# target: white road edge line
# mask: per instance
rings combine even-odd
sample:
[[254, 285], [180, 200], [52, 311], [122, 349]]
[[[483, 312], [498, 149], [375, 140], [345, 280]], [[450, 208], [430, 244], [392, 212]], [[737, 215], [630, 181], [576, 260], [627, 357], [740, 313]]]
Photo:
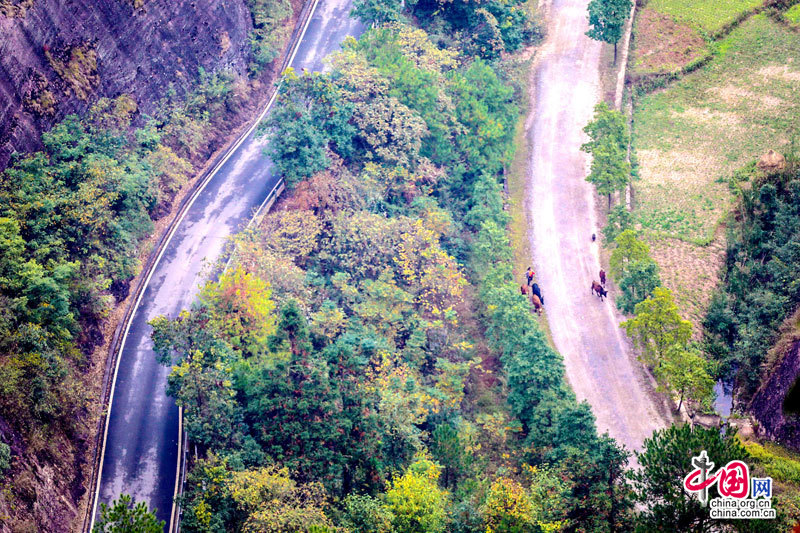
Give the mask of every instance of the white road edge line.
[[[136, 313], [153, 274], [177, 229], [181, 224], [192, 205], [220, 169], [240, 146], [252, 133], [262, 121], [274, 102], [280, 89], [279, 83], [266, 106], [253, 124], [241, 138], [229, 150], [225, 157], [218, 163], [205, 181], [195, 192], [178, 220], [172, 228], [149, 272], [128, 320], [117, 357], [107, 410], [99, 467], [96, 482], [93, 511], [89, 529], [91, 531], [94, 527], [99, 500], [99, 493], [102, 476], [104, 457], [106, 449], [108, 430], [117, 376], [122, 353], [128, 336], [132, 320]], [[289, 67], [294, 59], [317, 7], [319, 0], [313, 0], [313, 4], [306, 22], [287, 63]], [[177, 482], [176, 485], [169, 529], [171, 533], [174, 521], [175, 499], [177, 492]], [[180, 444], [181, 436], [179, 435], [177, 472], [180, 472]]]

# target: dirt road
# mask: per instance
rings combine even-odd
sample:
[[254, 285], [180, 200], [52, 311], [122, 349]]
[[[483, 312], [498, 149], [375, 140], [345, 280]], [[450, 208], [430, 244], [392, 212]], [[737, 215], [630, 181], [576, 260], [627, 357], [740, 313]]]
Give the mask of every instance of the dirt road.
[[640, 449], [643, 441], [654, 430], [666, 425], [666, 415], [660, 398], [653, 396], [649, 380], [631, 354], [631, 348], [619, 324], [612, 299], [602, 302], [590, 293], [591, 281], [599, 279], [599, 241], [592, 243], [591, 234], [599, 232], [592, 186], [585, 181], [588, 159], [578, 148], [585, 140], [582, 129], [591, 118], [593, 108], [599, 97], [599, 64], [601, 45], [585, 36], [587, 0], [554, 0], [547, 8], [547, 38], [539, 57], [530, 91], [533, 104], [527, 127], [532, 149], [526, 205], [531, 241], [538, 280], [544, 295], [548, 320], [555, 345], [564, 358], [569, 381], [579, 400], [587, 400], [593, 408], [599, 431], [608, 433], [629, 449]]

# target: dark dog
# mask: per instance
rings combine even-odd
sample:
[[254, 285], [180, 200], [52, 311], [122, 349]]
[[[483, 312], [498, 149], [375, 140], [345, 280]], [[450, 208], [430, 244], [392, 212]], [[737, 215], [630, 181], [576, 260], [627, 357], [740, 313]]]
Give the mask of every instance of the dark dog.
[[599, 273], [600, 279], [600, 284], [604, 286], [606, 282], [606, 275], [605, 271], [601, 269]]

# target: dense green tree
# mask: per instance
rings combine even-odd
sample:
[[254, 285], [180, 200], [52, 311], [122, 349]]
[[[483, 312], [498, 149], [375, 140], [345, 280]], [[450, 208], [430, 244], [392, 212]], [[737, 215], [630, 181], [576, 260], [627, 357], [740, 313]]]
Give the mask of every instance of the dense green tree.
[[655, 289], [652, 297], [636, 305], [635, 316], [621, 324], [640, 350], [642, 361], [657, 373], [667, 357], [668, 352], [676, 347], [680, 348], [686, 346], [691, 336], [692, 323], [681, 318], [671, 292], [667, 288], [659, 287]]
[[448, 519], [447, 514], [448, 494], [437, 486], [437, 481], [440, 475], [440, 466], [427, 459], [421, 458], [412, 463], [403, 475], [395, 478], [392, 482], [385, 495], [386, 504], [393, 516], [392, 525], [396, 533], [441, 533], [446, 530]]
[[641, 468], [632, 473], [636, 499], [642, 508], [636, 520], [637, 531], [689, 531], [698, 532], [715, 531], [722, 527], [728, 527], [735, 530], [778, 531], [782, 525], [773, 521], [723, 521], [709, 519], [709, 509], [702, 506], [697, 498], [688, 494], [683, 488], [683, 479], [693, 468], [691, 460], [705, 450], [710, 461], [714, 463], [714, 471], [733, 460], [746, 460], [750, 456], [731, 431], [721, 433], [719, 429], [683, 424], [656, 431], [651, 438], [645, 440], [642, 452], [636, 454]]
[[588, 135], [590, 140], [582, 146], [582, 150], [592, 153], [594, 146], [603, 139], [612, 139], [620, 150], [626, 151], [629, 144], [629, 134], [625, 116], [619, 111], [610, 108], [606, 102], [601, 102], [595, 105], [593, 119], [584, 128], [584, 132]]
[[165, 526], [165, 521], [158, 521], [153, 513], [149, 512], [146, 505], [142, 502], [135, 503], [130, 496], [124, 494], [110, 504], [100, 503], [100, 516], [95, 522], [93, 533], [161, 533]]
[[377, 499], [367, 495], [350, 494], [344, 499], [344, 513], [342, 524], [346, 529], [352, 533], [393, 533], [392, 524], [393, 516], [390, 510], [386, 507]]
[[598, 438], [590, 440], [582, 451], [571, 456], [560, 465], [572, 477], [572, 485], [570, 493], [563, 496], [568, 503], [562, 504], [568, 508], [567, 516], [572, 528], [578, 528], [588, 531], [632, 531], [635, 517], [633, 493], [627, 468], [629, 453], [606, 434]]
[[326, 75], [305, 73], [299, 77], [289, 68], [284, 74], [274, 110], [266, 121], [260, 125], [259, 132], [268, 134], [270, 141], [267, 153], [291, 189], [301, 180], [329, 166], [326, 149], [333, 149], [345, 158], [351, 154], [354, 128], [349, 122], [352, 116], [352, 106], [343, 101], [341, 94]]
[[205, 449], [221, 446], [231, 446], [241, 442], [241, 429], [242, 411], [235, 399], [235, 391], [232, 386], [232, 370], [220, 361], [210, 362], [205, 360], [202, 352], [197, 351], [178, 365], [174, 366], [168, 378], [167, 394], [174, 397], [178, 405], [184, 407], [185, 427], [189, 440]]
[[0, 442], [0, 474], [5, 474], [11, 467], [11, 451], [9, 445], [4, 442]]
[[397, 22], [402, 18], [403, 0], [356, 0], [353, 4], [352, 14], [358, 18], [365, 24], [380, 24], [390, 22]]
[[253, 21], [253, 30], [250, 35], [250, 41], [253, 53], [253, 64], [251, 64], [251, 73], [256, 74], [274, 60], [281, 52], [280, 47], [289, 29], [286, 25], [286, 21], [292, 14], [292, 6], [289, 0], [247, 0]]
[[712, 300], [705, 323], [708, 339], [707, 346], [722, 365], [722, 370], [736, 380], [740, 395], [745, 398], [754, 393], [760, 383], [765, 356], [779, 334], [781, 324], [800, 304], [800, 294], [797, 290], [797, 281], [800, 277], [800, 186], [795, 170], [789, 170], [766, 178], [754, 177], [752, 187], [740, 190], [742, 216], [731, 222], [722, 284], [719, 292]]
[[431, 435], [430, 450], [432, 455], [443, 467], [442, 485], [446, 488], [451, 490], [457, 487], [459, 481], [475, 467], [476, 458], [470, 448], [472, 444], [465, 421], [458, 419], [450, 421], [446, 421], [436, 426]]
[[677, 410], [680, 410], [684, 400], [705, 407], [710, 407], [714, 394], [713, 367], [701, 351], [693, 347], [686, 348], [677, 346], [668, 351], [667, 355], [656, 376], [657, 381], [664, 383], [668, 389], [674, 391], [679, 397]]
[[179, 500], [182, 508], [181, 523], [181, 530], [190, 533], [227, 533], [227, 531], [240, 529], [246, 517], [238, 508], [231, 495], [231, 484], [233, 473], [226, 459], [219, 457], [212, 452], [207, 458], [198, 460], [187, 473], [185, 489]]
[[424, 25], [432, 26], [443, 21], [449, 26], [445, 31], [462, 33], [465, 41], [463, 45], [470, 54], [474, 54], [486, 59], [494, 59], [505, 51], [512, 52], [536, 38], [539, 34], [522, 2], [518, 0], [493, 0], [477, 2], [466, 0], [412, 0], [407, 3], [411, 11]]
[[636, 305], [652, 295], [654, 290], [662, 284], [658, 274], [658, 267], [654, 260], [648, 259], [644, 259], [630, 264], [626, 267], [624, 276], [619, 280], [620, 294], [616, 299], [617, 307], [627, 314], [633, 313]]
[[606, 243], [612, 243], [620, 233], [633, 227], [633, 217], [627, 206], [621, 203], [612, 207], [607, 216], [607, 223], [603, 230], [604, 239]]
[[623, 34], [625, 23], [630, 15], [632, 4], [632, 0], [591, 0], [588, 6], [590, 30], [586, 33], [590, 38], [609, 43], [614, 45], [614, 62], [616, 62], [617, 52], [617, 44]]
[[615, 244], [609, 260], [609, 273], [619, 282], [625, 276], [632, 265], [639, 262], [652, 261], [649, 246], [644, 242], [638, 239], [634, 230], [629, 229], [620, 233], [614, 240]]
[[611, 209], [611, 194], [624, 189], [630, 181], [631, 168], [628, 159], [629, 134], [623, 117], [620, 112], [610, 109], [605, 102], [601, 102], [595, 107], [593, 120], [583, 129], [589, 136], [590, 140], [581, 146], [581, 150], [592, 155], [592, 161], [589, 175], [585, 179], [594, 184], [599, 194], [608, 195], [608, 208]]

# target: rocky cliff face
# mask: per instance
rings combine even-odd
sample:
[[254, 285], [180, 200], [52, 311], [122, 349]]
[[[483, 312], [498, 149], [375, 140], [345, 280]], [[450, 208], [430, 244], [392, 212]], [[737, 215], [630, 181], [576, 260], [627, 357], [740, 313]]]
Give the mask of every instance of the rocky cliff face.
[[171, 83], [179, 93], [185, 91], [201, 67], [210, 73], [224, 67], [245, 76], [250, 54], [249, 32], [253, 29], [251, 16], [246, 0], [34, 0], [27, 9], [0, 11], [0, 169], [5, 167], [12, 151], [27, 152], [38, 148], [41, 134], [67, 114], [84, 112], [98, 97], [115, 97], [124, 93], [133, 95], [142, 113], [150, 113]]
[[762, 385], [754, 397], [749, 409], [761, 425], [763, 431], [768, 437], [796, 450], [800, 451], [800, 383], [796, 383], [800, 377], [800, 340], [796, 340], [788, 346], [783, 356], [776, 364], [769, 377]]

